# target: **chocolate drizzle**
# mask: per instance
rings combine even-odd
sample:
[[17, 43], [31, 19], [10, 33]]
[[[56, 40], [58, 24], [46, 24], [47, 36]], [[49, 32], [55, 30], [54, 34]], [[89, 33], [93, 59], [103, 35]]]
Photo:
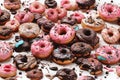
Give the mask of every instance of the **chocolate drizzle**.
[[53, 8], [57, 7], [57, 2], [54, 0], [45, 0], [45, 5], [49, 8]]

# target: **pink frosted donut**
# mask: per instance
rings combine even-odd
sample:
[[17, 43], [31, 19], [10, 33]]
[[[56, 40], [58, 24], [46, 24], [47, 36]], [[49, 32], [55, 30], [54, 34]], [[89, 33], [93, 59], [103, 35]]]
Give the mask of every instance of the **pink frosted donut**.
[[76, 19], [77, 21], [77, 23], [81, 23], [81, 21], [84, 17], [85, 16], [81, 13], [76, 12], [72, 14], [71, 17]]
[[112, 44], [117, 42], [118, 41], [120, 37], [118, 29], [117, 29], [113, 27], [108, 27], [110, 28], [104, 28], [101, 32], [101, 34], [104, 40], [108, 43], [112, 43]]
[[50, 9], [46, 9], [45, 14], [47, 18], [48, 19], [54, 22], [56, 22], [58, 19], [58, 13], [56, 9], [48, 8]]
[[17, 71], [16, 67], [10, 64], [3, 64], [5, 65], [1, 65], [0, 68], [0, 77], [6, 78], [11, 77], [16, 75]]
[[103, 47], [99, 47], [96, 51], [95, 54], [98, 60], [105, 64], [115, 64], [119, 61], [120, 57], [120, 51], [113, 46], [101, 46]]
[[120, 15], [120, 7], [117, 6], [117, 5], [109, 3], [105, 3], [98, 8], [99, 15], [103, 20], [110, 21], [116, 21], [117, 19]]
[[3, 61], [7, 60], [8, 59], [12, 56], [13, 50], [9, 43], [4, 42], [0, 42], [0, 62]]
[[120, 75], [120, 66], [117, 66], [116, 68], [116, 72], [119, 77]]
[[74, 29], [72, 29], [69, 25], [65, 24], [58, 24], [53, 27], [52, 28], [50, 31], [50, 36], [53, 41], [59, 44], [66, 44], [72, 41], [75, 36], [75, 32]]
[[38, 13], [42, 14], [45, 10], [45, 6], [38, 2], [39, 1], [33, 1], [35, 2], [31, 3], [30, 8], [29, 6], [30, 11], [34, 13]]
[[58, 18], [61, 19], [65, 17], [66, 15], [67, 17], [67, 10], [63, 8], [57, 8], [58, 14]]
[[18, 20], [14, 19], [9, 21], [4, 25], [11, 28], [13, 32], [14, 31], [18, 31], [18, 27], [20, 26], [20, 22], [19, 24]]
[[38, 40], [40, 41], [36, 41], [32, 43], [31, 47], [31, 51], [34, 56], [40, 58], [45, 58], [49, 57], [49, 56], [52, 52], [53, 51], [53, 47], [52, 43], [46, 40]]
[[16, 19], [21, 23], [32, 22], [34, 18], [34, 16], [31, 12], [27, 11], [22, 11], [18, 12], [15, 16], [15, 20]]
[[78, 80], [96, 80], [91, 76], [82, 76], [77, 79]]

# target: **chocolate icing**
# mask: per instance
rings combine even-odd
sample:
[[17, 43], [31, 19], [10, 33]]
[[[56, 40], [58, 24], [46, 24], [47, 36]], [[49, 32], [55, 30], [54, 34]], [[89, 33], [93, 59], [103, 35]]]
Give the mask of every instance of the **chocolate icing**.
[[34, 13], [34, 22], [37, 22], [38, 19], [42, 18], [42, 14], [36, 13]]
[[57, 2], [54, 0], [45, 0], [45, 5], [49, 8], [53, 8], [57, 7]]
[[3, 36], [7, 36], [11, 35], [12, 31], [9, 27], [3, 26], [1, 26], [0, 29], [0, 35]]
[[10, 13], [8, 11], [2, 10], [2, 12], [0, 16], [0, 22], [8, 21], [10, 18]]

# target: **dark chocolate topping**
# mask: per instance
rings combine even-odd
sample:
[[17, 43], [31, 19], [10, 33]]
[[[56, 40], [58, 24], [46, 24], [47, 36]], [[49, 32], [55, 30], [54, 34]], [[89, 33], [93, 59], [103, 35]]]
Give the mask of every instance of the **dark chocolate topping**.
[[54, 0], [45, 0], [45, 5], [49, 8], [53, 8], [57, 7], [57, 2]]
[[11, 35], [12, 31], [9, 27], [3, 26], [1, 26], [0, 29], [0, 35], [4, 36], [8, 36]]
[[38, 19], [42, 18], [42, 14], [36, 13], [34, 13], [34, 22], [37, 22]]
[[6, 21], [10, 19], [10, 13], [8, 11], [2, 10], [2, 12], [0, 16], [0, 22], [2, 22]]
[[37, 24], [40, 26], [41, 26], [49, 21], [45, 18], [41, 18], [37, 20]]

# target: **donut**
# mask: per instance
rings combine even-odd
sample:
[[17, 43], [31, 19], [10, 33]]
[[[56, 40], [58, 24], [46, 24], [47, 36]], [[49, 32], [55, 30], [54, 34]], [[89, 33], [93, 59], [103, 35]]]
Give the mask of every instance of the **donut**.
[[120, 51], [118, 49], [111, 45], [107, 46], [102, 46], [98, 48], [97, 49], [95, 52], [95, 54], [96, 58], [104, 64], [109, 64], [107, 65], [111, 64], [115, 64], [119, 61], [120, 57]]
[[120, 75], [120, 66], [117, 66], [116, 68], [116, 72], [119, 77]]
[[78, 80], [95, 80], [94, 77], [90, 76], [82, 76], [77, 79]]
[[75, 18], [69, 17], [65, 17], [61, 19], [61, 23], [64, 24], [68, 24], [72, 26], [76, 24], [77, 20]]
[[34, 38], [38, 36], [40, 31], [40, 29], [38, 25], [39, 24], [33, 23], [29, 23], [31, 22], [28, 23], [24, 23], [19, 26], [19, 33], [21, 37], [26, 38]]
[[15, 31], [13, 32], [18, 31], [18, 29], [20, 25], [21, 24], [17, 21], [19, 20], [14, 19], [13, 20], [9, 20], [11, 21], [6, 22], [5, 26], [10, 27], [12, 31]]
[[90, 44], [93, 48], [97, 48], [99, 45], [99, 38], [96, 34], [96, 32], [91, 29], [87, 28], [82, 28], [84, 29], [80, 29], [76, 31], [76, 37], [80, 40], [78, 41], [84, 42]]
[[112, 43], [111, 44], [118, 42], [118, 41], [120, 37], [118, 29], [114, 28], [115, 27], [110, 27], [108, 28], [104, 28], [101, 32], [102, 37], [104, 40], [105, 41], [108, 43]]
[[67, 16], [67, 10], [63, 8], [57, 8], [58, 15], [58, 19], [60, 19], [60, 20], [66, 16]]
[[46, 18], [54, 22], [57, 22], [58, 20], [58, 13], [56, 9], [48, 8], [50, 9], [46, 9], [45, 14]]
[[105, 22], [101, 19], [99, 17], [87, 16], [89, 17], [84, 17], [86, 18], [82, 19], [81, 24], [83, 28], [89, 28], [95, 31], [101, 31], [105, 26]]
[[102, 68], [103, 70], [103, 65], [101, 63], [101, 61], [100, 63], [97, 59], [91, 58], [78, 58], [76, 62], [79, 66], [81, 68], [79, 69], [90, 71], [90, 74], [95, 75], [99, 75], [103, 72]]
[[10, 20], [10, 13], [9, 12], [5, 10], [1, 10], [0, 19], [0, 25], [3, 25]]
[[71, 50], [74, 55], [78, 57], [88, 57], [90, 54], [92, 50], [92, 46], [89, 45], [89, 44], [82, 42], [75, 42], [77, 43], [73, 43], [71, 47]]
[[35, 1], [33, 2], [32, 2], [29, 8], [32, 13], [37, 13], [42, 14], [45, 10], [45, 6], [40, 3], [41, 2]]
[[4, 0], [4, 7], [9, 10], [15, 10], [20, 9], [21, 5], [21, 0]]
[[[77, 80], [77, 75], [74, 70], [66, 68], [61, 68], [63, 69], [58, 70], [55, 76], [59, 78], [61, 80]], [[62, 74], [61, 75], [61, 73], [62, 73]]]
[[31, 12], [27, 11], [20, 11], [18, 12], [17, 13], [14, 17], [15, 17], [15, 20], [16, 18], [19, 22], [19, 23], [23, 24], [21, 23], [32, 22], [34, 18], [34, 16]]
[[77, 23], [81, 23], [81, 21], [84, 17], [85, 16], [81, 13], [75, 12], [69, 16], [71, 16], [71, 17], [76, 19]]
[[32, 54], [33, 55], [38, 58], [43, 58], [41, 59], [49, 57], [53, 50], [53, 46], [52, 43], [46, 40], [39, 40], [34, 42], [33, 42], [31, 46], [31, 50]]
[[10, 27], [4, 26], [0, 26], [0, 39], [5, 40], [11, 38], [12, 34], [12, 29]]
[[28, 76], [26, 77], [31, 79], [29, 80], [41, 80], [43, 77], [43, 73], [41, 69], [34, 69], [29, 71], [28, 71], [26, 76]]
[[41, 14], [37, 13], [33, 13], [34, 17], [34, 18], [33, 22], [37, 23], [37, 20], [42, 18], [44, 16]]
[[55, 43], [62, 44], [67, 44], [73, 40], [75, 36], [75, 32], [74, 29], [72, 29], [69, 25], [63, 24], [58, 24], [53, 27], [52, 28], [50, 31], [50, 37]]
[[5, 78], [11, 77], [16, 75], [17, 74], [17, 70], [16, 67], [10, 64], [4, 64], [0, 66], [0, 77]]
[[45, 2], [44, 2], [47, 8], [56, 8], [57, 6], [57, 2], [54, 0], [45, 0]]
[[57, 47], [59, 48], [54, 49], [53, 54], [52, 52], [53, 61], [58, 64], [62, 65], [66, 65], [71, 63], [75, 60], [74, 56], [71, 52], [69, 48], [61, 47]]
[[23, 70], [23, 71], [32, 69], [36, 67], [37, 63], [37, 62], [36, 58], [31, 55], [26, 55], [18, 54], [18, 55], [14, 57], [14, 63], [18, 69]]
[[77, 3], [79, 8], [82, 9], [86, 10], [90, 9], [94, 7], [96, 2], [95, 0], [76, 0], [76, 4]]
[[10, 77], [8, 78], [4, 79], [6, 80], [17, 80], [17, 78], [15, 77]]
[[104, 3], [104, 4], [99, 7], [98, 6], [98, 11], [99, 15], [103, 20], [111, 22], [116, 21], [119, 16], [120, 12], [119, 14], [120, 10], [120, 7], [114, 4], [110, 3]]

